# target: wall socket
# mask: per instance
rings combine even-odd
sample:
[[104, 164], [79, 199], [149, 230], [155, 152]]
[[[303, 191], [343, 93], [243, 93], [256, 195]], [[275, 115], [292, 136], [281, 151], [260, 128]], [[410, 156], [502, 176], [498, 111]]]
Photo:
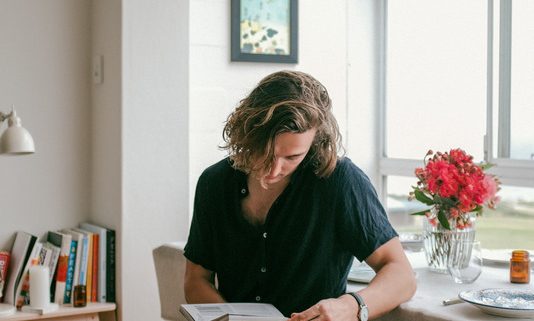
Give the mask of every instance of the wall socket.
[[96, 55], [93, 57], [92, 66], [92, 76], [93, 84], [102, 84], [104, 79], [103, 76], [103, 70], [104, 72], [103, 63], [103, 56], [101, 55]]

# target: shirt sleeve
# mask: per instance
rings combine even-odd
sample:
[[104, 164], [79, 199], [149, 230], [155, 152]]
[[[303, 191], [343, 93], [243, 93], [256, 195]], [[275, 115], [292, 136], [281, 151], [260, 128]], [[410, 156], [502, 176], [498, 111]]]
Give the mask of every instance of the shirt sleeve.
[[334, 180], [336, 181], [336, 202], [338, 217], [337, 229], [339, 230], [338, 237], [342, 245], [350, 251], [358, 260], [363, 261], [378, 248], [385, 243], [398, 235], [388, 220], [387, 215], [379, 199], [377, 194], [368, 177], [355, 165], [348, 159], [338, 162], [339, 167]]
[[198, 181], [195, 193], [193, 215], [188, 240], [184, 250], [184, 256], [195, 264], [198, 264], [211, 271], [214, 271], [214, 266], [212, 248], [213, 241], [212, 238], [213, 234], [211, 221], [209, 217], [210, 213], [208, 206], [210, 204], [207, 199], [210, 194], [209, 187], [209, 183], [205, 173], [200, 176]]

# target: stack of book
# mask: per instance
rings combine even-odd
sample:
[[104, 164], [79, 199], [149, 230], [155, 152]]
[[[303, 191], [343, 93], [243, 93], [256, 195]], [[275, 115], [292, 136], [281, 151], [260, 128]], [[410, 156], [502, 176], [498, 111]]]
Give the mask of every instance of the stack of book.
[[92, 223], [81, 223], [78, 227], [68, 228], [57, 231], [49, 231], [43, 241], [38, 240], [37, 236], [23, 231], [16, 232], [14, 243], [10, 251], [3, 251], [0, 257], [0, 282], [5, 280], [2, 293], [4, 302], [15, 306], [19, 309], [30, 302], [29, 289], [29, 270], [31, 265], [42, 265], [49, 266], [51, 302], [62, 304], [71, 304], [75, 285], [86, 285], [87, 302], [115, 302], [115, 231]]

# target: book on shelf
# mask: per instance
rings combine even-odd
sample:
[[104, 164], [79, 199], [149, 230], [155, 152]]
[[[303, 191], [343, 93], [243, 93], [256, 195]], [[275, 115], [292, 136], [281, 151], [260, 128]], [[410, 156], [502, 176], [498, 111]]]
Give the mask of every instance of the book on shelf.
[[[73, 230], [82, 234], [87, 238], [87, 251], [85, 275], [86, 295], [87, 301], [91, 303], [92, 293], [92, 284], [93, 272], [92, 274], [93, 266], [93, 246], [94, 240], [93, 233], [79, 228], [74, 227]], [[96, 295], [95, 298], [96, 300]]]
[[56, 246], [60, 247], [60, 253], [57, 265], [57, 268], [55, 276], [56, 279], [53, 297], [54, 297], [54, 302], [59, 304], [63, 304], [64, 300], [69, 260], [69, 256], [71, 247], [72, 236], [68, 234], [64, 234], [59, 232], [53, 231], [49, 231], [47, 241]]
[[0, 251], [0, 302], [3, 302], [3, 298], [4, 290], [6, 282], [9, 264], [10, 256], [11, 256], [10, 252], [6, 251]]
[[17, 231], [15, 236], [15, 240], [11, 250], [11, 256], [8, 269], [7, 280], [4, 292], [4, 302], [15, 306], [16, 295], [16, 291], [22, 274], [26, 264], [30, 256], [34, 246], [37, 241], [37, 237], [29, 233], [21, 231]]
[[98, 302], [99, 272], [99, 233], [92, 233], [93, 240], [92, 255], [92, 262], [91, 271], [92, 275], [91, 280], [91, 302]]
[[78, 242], [72, 238], [72, 234], [71, 237], [71, 247], [70, 245], [68, 264], [67, 271], [67, 275], [65, 283], [65, 289], [63, 303], [67, 304], [71, 303], [72, 292], [74, 279], [76, 259], [77, 254]]
[[75, 266], [73, 282], [72, 291], [73, 293], [74, 286], [81, 284], [82, 285], [86, 285], [87, 258], [87, 249], [88, 237], [82, 233], [74, 230], [75, 229], [63, 229], [62, 232], [66, 234], [71, 234], [73, 239], [77, 241], [77, 245]]
[[116, 266], [115, 259], [116, 253], [116, 249], [115, 230], [111, 229], [107, 229], [106, 246], [107, 253], [106, 270], [106, 302], [115, 302], [116, 298], [116, 282], [115, 278]]
[[231, 321], [235, 320], [248, 321], [282, 321], [287, 320], [279, 310], [271, 304], [265, 303], [220, 303], [216, 304], [181, 304], [179, 310], [188, 321]]
[[39, 263], [39, 258], [42, 246], [42, 243], [36, 241], [32, 249], [25, 265], [22, 272], [20, 279], [16, 287], [15, 306], [19, 309], [24, 305], [29, 304], [30, 297], [29, 296], [29, 288], [30, 284], [29, 277], [30, 279], [29, 273], [30, 267]]
[[[94, 282], [97, 282], [96, 286], [97, 302], [107, 302], [106, 293], [106, 284], [107, 246], [107, 229], [101, 226], [91, 223], [85, 222], [80, 224], [80, 228], [87, 231], [94, 233], [98, 236], [98, 242], [96, 242], [97, 246], [93, 245], [93, 286], [92, 290], [94, 290], [95, 286]], [[97, 266], [96, 271], [97, 276], [95, 280], [95, 265]], [[96, 262], [95, 259], [95, 252], [96, 254]]]
[[54, 280], [54, 276], [59, 258], [60, 254], [60, 247], [56, 246], [49, 242], [47, 242], [43, 244], [43, 249], [44, 249], [48, 252], [46, 256], [44, 262], [43, 266], [44, 265], [49, 267], [49, 286], [51, 287], [52, 283]]

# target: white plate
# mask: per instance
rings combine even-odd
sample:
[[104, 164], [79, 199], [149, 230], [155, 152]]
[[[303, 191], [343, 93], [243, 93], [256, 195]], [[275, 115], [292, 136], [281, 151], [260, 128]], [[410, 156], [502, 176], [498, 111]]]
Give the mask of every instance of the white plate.
[[479, 308], [483, 311], [489, 314], [507, 317], [524, 318], [534, 317], [534, 292], [526, 290], [502, 289], [482, 289], [484, 290], [472, 291], [464, 291], [459, 293], [459, 298]]
[[[483, 249], [482, 252], [483, 259], [485, 264], [508, 265], [512, 254], [513, 249]], [[534, 253], [532, 250], [528, 250], [531, 254], [531, 262], [534, 262]]]
[[361, 283], [369, 283], [373, 279], [376, 274], [374, 270], [364, 262], [361, 263], [356, 260], [358, 259], [354, 259], [354, 262], [352, 266], [348, 276], [348, 280], [351, 281]]

